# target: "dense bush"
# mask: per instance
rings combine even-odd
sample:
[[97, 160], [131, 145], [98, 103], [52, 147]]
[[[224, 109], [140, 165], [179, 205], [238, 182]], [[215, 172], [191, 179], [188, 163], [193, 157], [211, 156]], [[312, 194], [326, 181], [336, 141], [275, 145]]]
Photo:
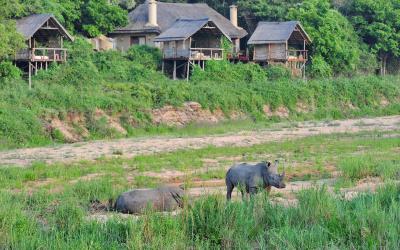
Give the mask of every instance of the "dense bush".
[[4, 61], [0, 62], [0, 82], [5, 82], [13, 80], [17, 80], [21, 77], [21, 73], [20, 69], [14, 66], [11, 62], [7, 61]]
[[273, 80], [291, 79], [291, 73], [289, 69], [281, 65], [272, 65], [266, 68], [268, 79]]
[[[52, 65], [48, 71], [40, 71], [38, 75], [33, 77], [33, 89], [28, 91], [27, 84], [20, 80], [12, 80], [12, 84], [1, 84], [0, 101], [6, 111], [0, 112], [0, 140], [4, 141], [1, 146], [5, 148], [25, 146], [41, 145], [61, 139], [55, 132], [43, 129], [43, 117], [64, 114], [70, 111], [93, 112], [98, 108], [114, 113], [121, 112], [133, 118], [136, 126], [148, 128], [152, 124], [147, 110], [168, 105], [179, 106], [188, 101], [198, 102], [205, 108], [212, 110], [221, 109], [227, 116], [233, 111], [241, 111], [254, 120], [263, 120], [267, 119], [264, 113], [265, 105], [274, 110], [283, 106], [290, 110], [290, 119], [311, 119], [342, 118], [365, 115], [393, 114], [399, 111], [398, 99], [400, 95], [399, 77], [364, 77], [311, 80], [307, 82], [297, 79], [290, 79], [288, 71], [280, 67], [272, 67], [265, 69], [255, 64], [231, 64], [227, 61], [209, 62], [205, 71], [195, 67], [190, 81], [172, 81], [157, 70], [160, 54], [157, 49], [143, 46], [133, 47], [126, 53], [111, 51], [94, 53], [87, 42], [78, 38], [74, 44], [68, 44], [70, 61], [61, 65]], [[92, 132], [95, 138], [111, 138], [117, 136], [113, 131], [106, 129], [106, 124], [99, 122], [87, 124], [87, 129]], [[298, 103], [308, 106], [309, 111], [305, 113], [298, 112]], [[124, 126], [133, 135], [135, 130], [125, 121]], [[387, 107], [381, 106], [381, 101], [389, 103]], [[15, 68], [8, 63], [5, 68]], [[31, 133], [31, 126], [37, 128]]]

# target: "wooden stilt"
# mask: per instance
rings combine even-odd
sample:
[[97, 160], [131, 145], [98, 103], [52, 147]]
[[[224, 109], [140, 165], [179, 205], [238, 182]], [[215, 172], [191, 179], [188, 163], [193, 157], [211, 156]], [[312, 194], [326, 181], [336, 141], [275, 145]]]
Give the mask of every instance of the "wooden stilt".
[[32, 66], [30, 60], [28, 63], [28, 77], [29, 89], [31, 89], [32, 85], [31, 77], [32, 73]]
[[165, 63], [163, 59], [162, 64], [162, 73], [164, 74], [165, 67]]
[[176, 80], [177, 67], [176, 60], [174, 60], [173, 71], [173, 80]]
[[186, 79], [188, 81], [189, 81], [190, 69], [190, 60], [188, 60], [187, 66], [187, 70], [186, 74], [187, 72]]
[[35, 75], [37, 75], [37, 70], [38, 66], [37, 62], [35, 62]]

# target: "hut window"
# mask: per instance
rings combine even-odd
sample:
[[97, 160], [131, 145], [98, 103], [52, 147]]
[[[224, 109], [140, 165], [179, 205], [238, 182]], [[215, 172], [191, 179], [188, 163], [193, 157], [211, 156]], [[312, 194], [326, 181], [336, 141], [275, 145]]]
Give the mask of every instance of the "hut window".
[[131, 37], [131, 45], [139, 45], [140, 39], [139, 41], [139, 37]]

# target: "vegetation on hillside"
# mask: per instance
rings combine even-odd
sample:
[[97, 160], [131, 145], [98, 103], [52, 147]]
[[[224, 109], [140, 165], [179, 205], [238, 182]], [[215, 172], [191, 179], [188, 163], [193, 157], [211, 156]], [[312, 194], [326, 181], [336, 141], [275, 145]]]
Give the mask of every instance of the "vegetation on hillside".
[[[251, 13], [259, 20], [268, 18], [261, 13], [275, 12], [278, 20], [300, 19], [313, 38], [312, 61], [309, 72], [314, 76], [325, 76], [346, 75], [354, 78], [316, 78], [306, 82], [290, 78], [290, 74], [286, 69], [279, 67], [262, 68], [253, 64], [241, 64], [233, 65], [226, 62], [208, 62], [205, 72], [195, 67], [190, 81], [171, 81], [159, 72], [161, 54], [157, 49], [141, 46], [132, 48], [126, 53], [112, 51], [95, 53], [80, 34], [92, 36], [110, 31], [115, 27], [126, 23], [126, 12], [121, 5], [133, 5], [133, 1], [113, 1], [99, 0], [71, 1], [14, 0], [0, 2], [3, 7], [0, 11], [0, 30], [4, 32], [0, 39], [0, 140], [2, 148], [33, 146], [65, 141], [57, 131], [48, 130], [42, 121], [49, 117], [58, 117], [62, 120], [69, 111], [83, 112], [86, 117], [92, 117], [97, 108], [110, 113], [122, 113], [126, 119], [122, 121], [129, 135], [135, 134], [131, 124], [125, 123], [127, 117], [133, 120], [136, 128], [148, 128], [152, 126], [148, 110], [169, 105], [179, 106], [188, 101], [197, 101], [205, 108], [212, 110], [221, 109], [227, 116], [232, 111], [241, 111], [254, 121], [265, 120], [265, 104], [272, 110], [282, 107], [289, 109], [291, 119], [333, 119], [365, 115], [378, 115], [399, 113], [400, 80], [396, 77], [359, 76], [373, 72], [376, 65], [375, 55], [382, 46], [364, 36], [362, 15], [366, 10], [358, 5], [334, 6], [325, 0], [284, 1], [256, 1], [250, 5], [248, 1], [238, 1], [243, 15]], [[22, 72], [10, 62], [10, 56], [23, 46], [23, 38], [15, 30], [15, 23], [12, 19], [30, 14], [31, 13], [54, 12], [63, 24], [78, 37], [74, 43], [67, 44], [69, 51], [69, 61], [61, 65], [52, 65], [47, 72], [40, 72], [33, 80], [33, 90], [29, 90], [21, 77]], [[100, 132], [104, 126], [95, 119], [87, 119], [86, 129], [97, 136], [87, 138], [107, 138], [121, 136], [106, 129]], [[231, 1], [207, 1], [210, 5], [224, 13]], [[358, 11], [347, 12], [353, 17], [348, 21], [338, 10], [354, 8]], [[369, 31], [379, 34], [382, 21], [378, 19]], [[298, 104], [308, 111], [299, 112]], [[364, 42], [360, 43], [357, 34], [362, 37]], [[391, 37], [386, 44], [394, 44]], [[386, 7], [379, 11], [385, 14]], [[351, 24], [355, 24], [357, 33]]]
[[[140, 46], [133, 47], [126, 53], [112, 51], [95, 53], [90, 49], [90, 45], [82, 39], [78, 39], [70, 45], [70, 60], [66, 63], [58, 66], [54, 65], [47, 71], [41, 71], [33, 80], [33, 89], [29, 91], [25, 82], [20, 79], [18, 70], [13, 73], [14, 77], [2, 77], [0, 88], [0, 139], [2, 148], [41, 145], [46, 145], [53, 141], [63, 142], [62, 138], [47, 130], [42, 123], [45, 117], [58, 117], [62, 120], [69, 111], [86, 113], [85, 117], [92, 117], [97, 108], [110, 113], [123, 113], [125, 117], [132, 118], [136, 127], [152, 127], [148, 110], [168, 105], [179, 106], [188, 101], [198, 102], [205, 108], [212, 110], [220, 109], [228, 115], [232, 111], [241, 111], [253, 120], [265, 120], [264, 106], [268, 105], [272, 110], [285, 106], [290, 112], [290, 119], [335, 119], [365, 115], [381, 115], [398, 113], [400, 109], [398, 102], [400, 96], [399, 77], [380, 78], [375, 76], [331, 79], [318, 79], [305, 82], [301, 80], [290, 79], [288, 72], [284, 68], [272, 67], [266, 71], [255, 64], [231, 64], [227, 62], [209, 62], [206, 71], [195, 68], [191, 81], [172, 81], [158, 71], [160, 54], [157, 49]], [[96, 120], [86, 119], [96, 124], [86, 124], [89, 132], [103, 126], [98, 124]], [[115, 137], [119, 134], [107, 131], [99, 134], [96, 138]], [[133, 135], [132, 126], [121, 121], [127, 128], [129, 135]], [[298, 103], [306, 107], [307, 112], [298, 111]]]

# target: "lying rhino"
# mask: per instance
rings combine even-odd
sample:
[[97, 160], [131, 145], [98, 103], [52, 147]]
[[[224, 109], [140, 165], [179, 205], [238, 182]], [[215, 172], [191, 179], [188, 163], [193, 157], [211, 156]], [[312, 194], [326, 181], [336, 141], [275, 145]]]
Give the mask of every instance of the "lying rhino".
[[162, 212], [163, 211], [173, 211], [179, 207], [183, 207], [183, 201], [184, 191], [182, 187], [163, 187], [155, 189], [139, 189], [130, 191], [122, 194], [118, 197], [114, 206], [115, 211], [123, 213], [134, 214], [139, 214], [143, 213], [146, 208], [150, 207], [156, 211]]
[[227, 199], [230, 200], [232, 191], [233, 191], [234, 187], [238, 187], [242, 194], [243, 199], [244, 197], [244, 188], [248, 194], [252, 195], [258, 192], [260, 188], [270, 190], [271, 186], [278, 188], [285, 188], [284, 178], [285, 176], [285, 170], [282, 174], [278, 174], [277, 169], [278, 161], [277, 159], [272, 167], [270, 162], [264, 163], [266, 162], [259, 163], [255, 165], [244, 163], [232, 166], [228, 171], [226, 175]]

